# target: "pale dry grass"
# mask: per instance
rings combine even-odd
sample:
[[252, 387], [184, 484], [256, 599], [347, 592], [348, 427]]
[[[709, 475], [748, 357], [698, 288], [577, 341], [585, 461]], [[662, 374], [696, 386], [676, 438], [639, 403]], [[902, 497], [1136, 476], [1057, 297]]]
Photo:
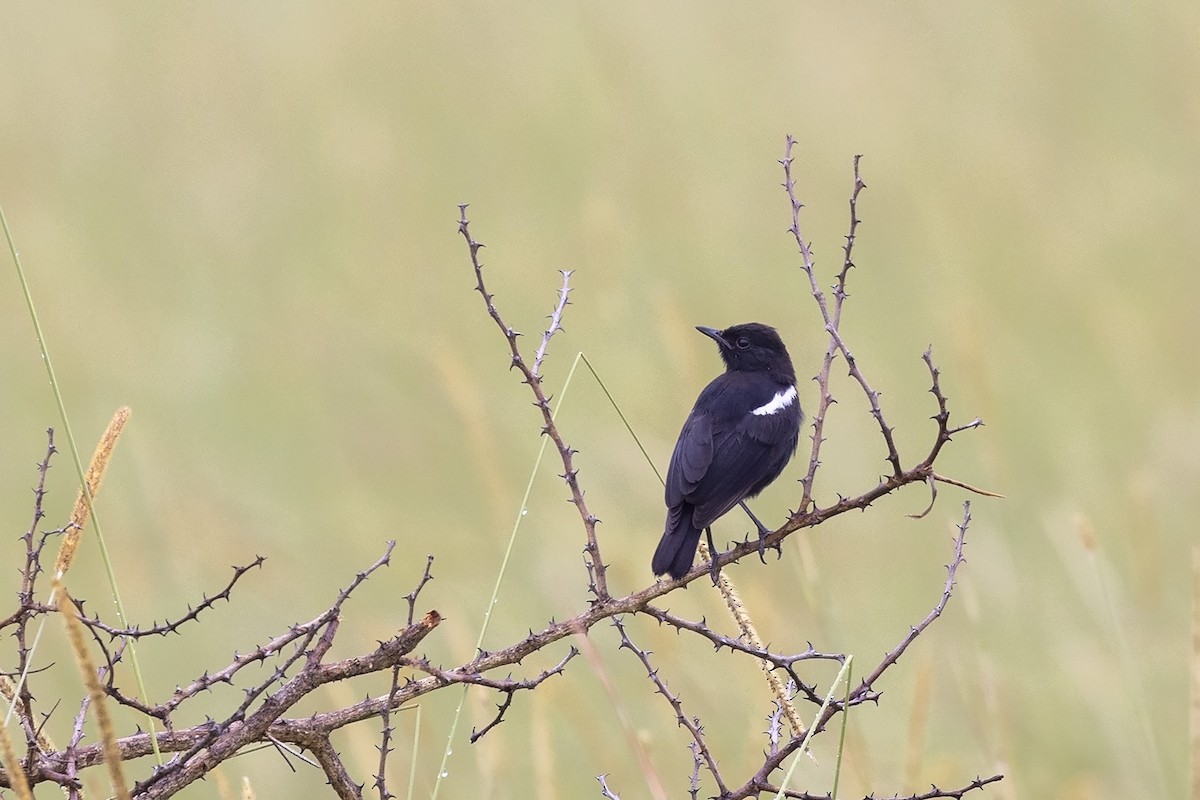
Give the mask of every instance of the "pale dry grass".
[[71, 514], [68, 529], [60, 544], [55, 566], [55, 577], [61, 580], [73, 562], [81, 539], [91, 517], [93, 505], [98, 495], [104, 475], [107, 469], [117, 443], [131, 414], [130, 407], [121, 407], [115, 413], [99, 441], [85, 473], [85, 486], [80, 488]]

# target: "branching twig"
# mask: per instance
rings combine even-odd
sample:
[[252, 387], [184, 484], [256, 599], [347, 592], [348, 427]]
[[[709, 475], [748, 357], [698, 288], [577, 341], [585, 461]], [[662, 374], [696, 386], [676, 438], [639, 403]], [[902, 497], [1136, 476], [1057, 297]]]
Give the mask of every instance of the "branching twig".
[[916, 638], [940, 616], [950, 599], [953, 589], [958, 568], [965, 561], [964, 550], [966, 533], [971, 520], [970, 501], [963, 501], [963, 517], [957, 528], [953, 558], [947, 566], [947, 576], [940, 598], [928, 615], [908, 632], [892, 650], [888, 652], [876, 668], [862, 680], [861, 684], [850, 694], [850, 702], [870, 692], [873, 685], [885, 671], [895, 663]]
[[555, 308], [549, 317], [550, 322], [543, 334], [541, 342], [535, 354], [533, 369], [534, 374], [540, 376], [542, 363], [546, 354], [548, 345], [554, 334], [562, 330], [561, 321], [565, 306], [569, 304], [569, 294], [571, 290], [569, 283], [570, 277], [574, 272], [571, 270], [560, 270], [563, 280], [563, 284], [559, 291], [559, 300]]
[[504, 721], [504, 715], [512, 703], [516, 692], [509, 691], [504, 693], [504, 699], [497, 707], [498, 710], [496, 716], [483, 728], [477, 731], [473, 729], [470, 738], [470, 742], [474, 744], [491, 730]]
[[850, 372], [865, 392], [871, 407], [871, 411], [879, 426], [887, 447], [887, 459], [891, 464], [894, 478], [903, 474], [900, 458], [892, 434], [892, 429], [887, 423], [878, 402], [879, 393], [870, 386], [852, 354], [846, 346], [839, 333], [841, 304], [845, 297], [844, 284], [846, 274], [852, 262], [850, 258], [855, 230], [857, 226], [856, 203], [861, 181], [857, 174], [857, 158], [856, 163], [856, 180], [851, 209], [851, 232], [847, 239], [846, 256], [838, 285], [835, 312], [831, 312], [816, 276], [815, 263], [810, 245], [800, 231], [799, 213], [803, 205], [798, 199], [791, 170], [794, 138], [787, 136], [784, 158], [780, 160], [785, 176], [784, 187], [792, 206], [792, 223], [789, 229], [799, 248], [802, 259], [802, 267], [809, 280], [810, 290], [820, 310], [827, 333], [846, 361]]
[[[818, 407], [812, 422], [813, 431], [808, 470], [801, 482], [803, 492], [799, 508], [802, 512], [807, 509], [812, 500], [815, 475], [820, 463], [820, 452], [824, 439], [824, 424], [829, 407], [836, 402], [829, 389], [829, 381], [832, 364], [838, 352], [835, 340], [831, 337], [824, 356], [821, 370], [814, 379], [818, 383], [819, 395]], [[850, 218], [844, 253], [843, 266], [834, 284], [834, 308], [830, 320], [835, 330], [840, 328], [843, 304], [848, 295], [846, 288], [849, 270], [854, 266], [853, 249], [857, 235], [857, 228], [861, 221], [856, 214], [859, 194], [866, 185], [861, 179], [859, 168], [862, 155], [856, 155], [853, 162], [854, 186], [849, 202]], [[789, 196], [793, 203], [793, 227], [797, 241], [803, 241], [798, 233], [798, 209], [794, 194]], [[785, 179], [791, 182], [789, 161], [785, 173]], [[812, 251], [808, 251], [810, 264]], [[811, 271], [806, 270], [811, 278]], [[790, 151], [786, 155], [790, 159]]]
[[614, 617], [612, 623], [619, 633], [621, 641], [620, 647], [628, 649], [636, 655], [643, 665], [657, 692], [665, 698], [674, 712], [677, 724], [688, 731], [696, 748], [692, 753], [699, 753], [698, 757], [703, 759], [705, 766], [713, 777], [722, 796], [727, 794], [728, 790], [717, 765], [716, 761], [704, 739], [703, 730], [698, 717], [689, 718], [683, 709], [680, 699], [670, 691], [651, 662], [648, 652], [637, 647], [629, 637], [620, 617]]
[[832, 660], [842, 664], [845, 660], [845, 655], [840, 653], [825, 653], [816, 651], [810, 643], [808, 648], [800, 653], [789, 655], [777, 654], [766, 649], [753, 646], [739, 639], [723, 635], [711, 629], [705, 621], [697, 622], [689, 621], [648, 604], [641, 612], [680, 630], [695, 633], [707, 639], [714, 644], [716, 651], [725, 646], [733, 651], [744, 653], [785, 671], [790, 679], [804, 696], [808, 700], [819, 707], [824, 701], [823, 697], [817, 693], [816, 689], [802, 681], [793, 669], [796, 663], [808, 660]]
[[[987, 778], [976, 778], [967, 785], [958, 789], [941, 789], [935, 786], [929, 792], [901, 796], [897, 794], [885, 798], [872, 794], [866, 796], [863, 800], [960, 800], [967, 794], [1003, 779], [1003, 775], [995, 775]], [[828, 793], [819, 794], [785, 789], [781, 792], [783, 797], [795, 800], [831, 800]], [[759, 787], [758, 792], [776, 795], [780, 794], [780, 789], [764, 781]]]
[[414, 588], [405, 598], [408, 605], [407, 625], [412, 625], [414, 620], [417, 597], [427, 583], [433, 579], [431, 572], [432, 564], [435, 558], [431, 553], [427, 558], [423, 574]]
[[[466, 215], [467, 203], [460, 207], [459, 231], [467, 243], [477, 282], [476, 289], [483, 298], [488, 312], [507, 340], [511, 354], [511, 366], [521, 371], [535, 398], [534, 405], [540, 410], [543, 421], [542, 433], [550, 437], [559, 453], [564, 469], [563, 478], [570, 489], [572, 501], [580, 514], [585, 530], [588, 559], [586, 564], [592, 580], [592, 590], [599, 602], [606, 602], [610, 598], [606, 578], [606, 568], [601, 556], [596, 534], [596, 526], [599, 520], [589, 511], [577, 479], [577, 470], [572, 463], [576, 451], [566, 444], [556, 426], [548, 398], [542, 390], [542, 379], [537, 369], [541, 364], [537, 360], [533, 368], [527, 364], [518, 347], [517, 338], [520, 334], [503, 321], [494, 303], [494, 296], [487, 291], [483, 277], [483, 266], [477, 253], [485, 246], [474, 239], [469, 230], [469, 221]], [[560, 299], [543, 339], [542, 353], [551, 336], [561, 328], [562, 310], [567, 303], [570, 271], [562, 271], [564, 283], [559, 295]]]
[[173, 633], [179, 633], [179, 629], [188, 622], [197, 620], [201, 613], [211, 608], [220, 600], [229, 600], [232, 590], [238, 581], [252, 569], [261, 568], [266, 558], [258, 555], [250, 564], [233, 567], [234, 573], [230, 580], [222, 590], [213, 595], [203, 597], [201, 602], [194, 607], [189, 606], [187, 613], [175, 620], [152, 625], [144, 629], [135, 627], [121, 628], [108, 625], [97, 617], [79, 617], [82, 623], [93, 630], [105, 633], [114, 638], [119, 637], [136, 638]]
[[616, 794], [607, 786], [607, 775], [601, 775], [596, 777], [600, 784], [602, 791], [602, 796], [608, 800], [620, 800], [620, 796]]
[[[456, 684], [476, 685], [510, 694], [523, 690], [532, 690], [549, 678], [561, 674], [571, 660], [580, 653], [576, 648], [571, 647], [566, 655], [554, 666], [529, 679], [519, 680], [510, 678], [496, 679], [487, 677], [479, 672], [473, 672], [468, 669], [446, 670], [433, 666], [423, 659], [402, 659], [401, 663], [425, 673], [442, 681], [445, 685]], [[482, 732], [477, 736], [473, 736], [473, 740], [481, 736]]]

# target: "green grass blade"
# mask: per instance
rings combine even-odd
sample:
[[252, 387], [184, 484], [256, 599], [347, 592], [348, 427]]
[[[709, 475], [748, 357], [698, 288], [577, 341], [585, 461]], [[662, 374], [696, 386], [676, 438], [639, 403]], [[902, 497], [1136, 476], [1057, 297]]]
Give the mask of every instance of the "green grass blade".
[[[500, 568], [476, 643], [476, 651], [481, 650], [499, 594], [519, 529], [528, 509], [528, 502], [545, 453], [548, 437], [542, 436], [539, 448], [504, 554]], [[448, 777], [447, 765], [452, 749], [455, 734], [469, 687], [465, 684], [453, 717], [446, 744], [438, 770], [431, 799], [436, 800], [443, 778]], [[576, 355], [551, 414], [551, 419], [556, 419], [564, 401], [579, 363], [583, 356], [581, 352]]]
[[843, 760], [846, 733], [850, 708], [849, 703], [852, 679], [851, 657], [847, 659], [846, 670], [846, 682], [840, 732], [835, 767], [834, 780], [831, 793], [831, 800], [836, 800], [838, 791]]
[[629, 422], [610, 392], [584, 353], [580, 352], [577, 358], [582, 360], [597, 382], [642, 454], [658, 479], [665, 486], [664, 479]]
[[410, 767], [407, 794], [407, 800], [413, 800], [418, 757], [418, 750], [421, 727], [421, 705], [417, 703], [416, 710], [412, 750], [410, 762]]
[[842, 680], [848, 680], [849, 671], [851, 667], [853, 656], [847, 656], [846, 660], [839, 671], [821, 707], [816, 714], [780, 785], [779, 790], [774, 800], [783, 800], [785, 792], [796, 769], [802, 758], [807, 754], [810, 741], [815, 732], [817, 723], [821, 718], [832, 701], [833, 696]]

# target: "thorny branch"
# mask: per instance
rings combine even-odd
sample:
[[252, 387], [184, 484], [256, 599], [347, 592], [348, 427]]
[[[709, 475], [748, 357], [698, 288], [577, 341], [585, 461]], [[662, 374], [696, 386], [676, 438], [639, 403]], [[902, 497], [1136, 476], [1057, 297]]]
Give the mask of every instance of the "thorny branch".
[[460, 204], [459, 230], [467, 244], [477, 283], [476, 289], [484, 300], [488, 312], [507, 340], [511, 355], [511, 365], [521, 372], [535, 399], [534, 405], [541, 411], [543, 422], [542, 433], [550, 437], [559, 453], [564, 469], [563, 478], [570, 489], [572, 501], [578, 510], [584, 526], [586, 538], [587, 568], [591, 578], [590, 588], [599, 603], [607, 602], [610, 597], [606, 577], [606, 568], [601, 556], [596, 534], [596, 525], [600, 520], [589, 511], [577, 479], [578, 470], [572, 465], [576, 451], [566, 444], [555, 423], [548, 396], [544, 393], [539, 368], [550, 338], [561, 329], [561, 319], [564, 308], [568, 303], [570, 271], [562, 271], [563, 285], [559, 292], [559, 299], [531, 368], [521, 354], [517, 340], [519, 333], [503, 321], [494, 303], [494, 295], [487, 291], [483, 276], [483, 266], [478, 254], [484, 245], [472, 238], [466, 213], [468, 204]]
[[628, 649], [636, 655], [643, 665], [657, 693], [664, 697], [673, 710], [677, 725], [685, 728], [691, 736], [695, 754], [704, 760], [704, 765], [712, 776], [722, 796], [728, 795], [728, 790], [716, 762], [704, 738], [703, 729], [698, 718], [689, 718], [685, 712], [679, 698], [671, 692], [650, 661], [650, 654], [635, 645], [629, 637], [620, 617], [613, 617], [613, 624], [619, 632], [621, 641], [620, 648]]
[[234, 574], [224, 588], [211, 596], [206, 596], [194, 607], [190, 606], [185, 614], [174, 620], [165, 620], [161, 623], [142, 629], [136, 627], [122, 628], [111, 626], [105, 623], [97, 616], [89, 618], [82, 617], [83, 605], [82, 601], [77, 601], [83, 622], [94, 631], [106, 634], [114, 638], [118, 637], [134, 639], [143, 637], [176, 633], [187, 622], [196, 621], [201, 613], [211, 608], [220, 600], [229, 601], [234, 585], [252, 569], [261, 568], [266, 559], [262, 556], [258, 556], [247, 565], [233, 567]]
[[817, 694], [815, 688], [802, 681], [796, 673], [794, 667], [796, 663], [809, 660], [832, 660], [842, 664], [845, 660], [845, 655], [841, 653], [824, 653], [816, 651], [811, 645], [803, 652], [789, 655], [774, 653], [767, 649], [758, 648], [736, 638], [726, 636], [715, 631], [703, 620], [699, 622], [690, 621], [648, 604], [641, 612], [681, 631], [688, 631], [707, 639], [714, 644], [715, 650], [719, 651], [722, 647], [754, 657], [784, 671], [806, 699], [819, 707], [823, 702], [823, 698]]
[[[378, 770], [375, 777], [374, 785], [379, 793], [380, 800], [389, 800], [395, 796], [387, 789], [386, 776], [387, 759], [392, 749], [391, 741], [394, 730], [391, 721], [392, 706], [395, 694], [400, 684], [400, 674], [401, 668], [398, 664], [392, 668], [391, 688], [388, 697], [388, 701], [381, 713], [382, 730], [378, 749], [380, 754]], [[429, 574], [427, 565], [425, 576]], [[411, 609], [409, 623], [411, 625]]]
[[[837, 343], [831, 338], [823, 360], [822, 367], [815, 379], [818, 384], [820, 396], [816, 412], [813, 417], [812, 447], [807, 471], [801, 482], [803, 493], [799, 507], [801, 511], [806, 510], [812, 501], [813, 482], [820, 463], [819, 457], [824, 438], [824, 425], [828, 408], [836, 402], [829, 390], [829, 379], [832, 365], [837, 353]], [[831, 322], [835, 329], [840, 326], [843, 303], [847, 297], [846, 286], [849, 271], [854, 265], [852, 255], [860, 221], [857, 215], [857, 206], [859, 194], [866, 185], [861, 179], [860, 166], [861, 155], [855, 155], [854, 160], [854, 186], [849, 203], [850, 209], [849, 231], [844, 248], [843, 266], [834, 285], [834, 307]], [[793, 190], [792, 202], [793, 206], [793, 224], [791, 229], [798, 240], [802, 241], [798, 235], [798, 209]], [[807, 253], [806, 263], [811, 266], [812, 256], [805, 243], [802, 254]], [[813, 277], [812, 269], [805, 269], [811, 281]], [[786, 175], [790, 182], [790, 162]]]
[[[885, 798], [872, 793], [862, 800], [960, 800], [969, 793], [983, 788], [987, 785], [1001, 781], [1003, 776], [995, 775], [987, 778], [978, 777], [959, 789], [944, 789], [934, 786], [927, 792], [904, 796], [892, 795]], [[830, 800], [830, 795], [826, 793], [812, 793], [785, 789], [781, 792], [783, 797], [795, 800]], [[777, 787], [768, 783], [763, 783], [761, 792], [775, 796], [780, 794], [781, 790]]]
[[[564, 270], [556, 304], [531, 363], [521, 354], [516, 331], [504, 321], [484, 283], [479, 243], [472, 237], [463, 204], [458, 222], [486, 309], [509, 343], [511, 365], [520, 371], [542, 416], [542, 432], [553, 440], [563, 463], [563, 476], [583, 524], [592, 602], [569, 619], [554, 621], [500, 650], [479, 653], [455, 667], [437, 666], [413, 652], [442, 620], [437, 611], [417, 612], [421, 591], [432, 578], [433, 556], [428, 556], [414, 588], [405, 596], [405, 625], [376, 647], [340, 660], [329, 660], [345, 604], [360, 585], [390, 562], [394, 544], [336, 595], [327, 610], [232, 658], [224, 668], [193, 677], [164, 700], [128, 696], [122, 688], [122, 654], [133, 638], [181, 633], [219, 600], [230, 601], [238, 581], [263, 563], [261, 557], [238, 568], [225, 586], [177, 618], [143, 628], [113, 626], [97, 617], [83, 617], [102, 656], [98, 671], [106, 700], [136, 708], [165, 722], [154, 742], [170, 759], [160, 767], [149, 768], [132, 788], [136, 798], [168, 798], [226, 760], [262, 743], [308, 750], [339, 798], [361, 798], [363, 790], [330, 740], [344, 726], [382, 717], [375, 787], [381, 800], [394, 796], [386, 784], [386, 767], [393, 740], [392, 713], [447, 685], [473, 685], [499, 694], [495, 718], [471, 736], [473, 742], [501, 725], [520, 691], [532, 691], [552, 676], [564, 674], [577, 652], [572, 646], [554, 665], [525, 679], [494, 674], [608, 619], [618, 628], [622, 647], [633, 652], [689, 737], [689, 795], [700, 797], [702, 776], [710, 776], [720, 799], [733, 800], [778, 791], [776, 772], [800, 749], [802, 738], [788, 733], [778, 710], [771, 715], [762, 763], [740, 786], [730, 787], [699, 721], [668, 688], [649, 651], [636, 645], [627, 624], [641, 615], [787, 674], [793, 692], [819, 707], [824, 693], [799, 673], [808, 660], [844, 661], [844, 654], [817, 650], [811, 643], [800, 653], [780, 653], [716, 632], [704, 621], [687, 620], [660, 607], [656, 600], [709, 573], [702, 563], [678, 581], [661, 581], [623, 596], [612, 596], [596, 536], [596, 519], [585, 502], [574, 457], [554, 421], [541, 373], [551, 338], [562, 329], [562, 318], [569, 301], [571, 272]], [[858, 227], [858, 199], [864, 185], [856, 158], [844, 257], [830, 300], [819, 287], [811, 247], [801, 234], [789, 137], [782, 165], [792, 212], [792, 232], [829, 340], [817, 381], [821, 396], [813, 423], [813, 443], [798, 508], [766, 541], [772, 547], [802, 528], [813, 527], [913, 483], [929, 484], [934, 500], [938, 482], [991, 494], [934, 471], [934, 462], [953, 435], [982, 425], [980, 419], [954, 427], [931, 352], [924, 354], [937, 407], [935, 439], [924, 459], [905, 470], [878, 397], [848, 347], [840, 326]], [[891, 473], [866, 490], [821, 507], [814, 494], [827, 415], [835, 401], [829, 389], [832, 362], [844, 358], [852, 376], [866, 396], [885, 443]], [[18, 768], [32, 785], [51, 781], [76, 798], [82, 772], [103, 763], [103, 744], [85, 742], [86, 700], [79, 706], [68, 745], [59, 748], [41, 733], [54, 709], [41, 710], [29, 685], [7, 695], [26, 741]], [[32, 679], [39, 675], [30, 640], [31, 625], [56, 610], [38, 599], [44, 544], [62, 530], [40, 532], [47, 474], [54, 451], [52, 430], [46, 456], [40, 465], [33, 523], [21, 540], [26, 548], [16, 612], [0, 621], [0, 635], [17, 643], [12, 674], [27, 669]], [[846, 707], [879, 700], [878, 685], [903, 654], [948, 606], [963, 555], [971, 508], [966, 503], [941, 595], [928, 615], [906, 633], [844, 701], [833, 701], [815, 722], [814, 736]], [[387, 675], [386, 691], [345, 707], [296, 713], [297, 704], [321, 686], [369, 675]], [[239, 685], [243, 692], [242, 702], [220, 713], [199, 708], [199, 699], [220, 684]], [[151, 735], [138, 731], [115, 738], [121, 761], [135, 761], [152, 753]], [[961, 797], [1002, 779], [1000, 775], [972, 780], [961, 788], [907, 795], [903, 800]], [[758, 552], [757, 542], [746, 541], [714, 556], [722, 566]], [[208, 713], [208, 721], [183, 728], [173, 722], [186, 708], [193, 717]], [[249, 679], [251, 666], [268, 665], [266, 678]], [[598, 780], [604, 797], [619, 797], [602, 775]], [[782, 795], [794, 798], [824, 797], [789, 788]], [[0, 771], [0, 787], [12, 786], [12, 775]]]

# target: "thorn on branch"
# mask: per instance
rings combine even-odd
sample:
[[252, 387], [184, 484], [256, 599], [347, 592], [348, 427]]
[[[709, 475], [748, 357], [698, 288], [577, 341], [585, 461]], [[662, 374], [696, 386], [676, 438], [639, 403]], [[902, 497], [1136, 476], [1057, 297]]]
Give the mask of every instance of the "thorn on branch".
[[601, 775], [596, 777], [600, 784], [602, 792], [602, 797], [606, 798], [606, 800], [620, 800], [619, 795], [615, 794], [608, 786], [606, 781], [607, 775]]

